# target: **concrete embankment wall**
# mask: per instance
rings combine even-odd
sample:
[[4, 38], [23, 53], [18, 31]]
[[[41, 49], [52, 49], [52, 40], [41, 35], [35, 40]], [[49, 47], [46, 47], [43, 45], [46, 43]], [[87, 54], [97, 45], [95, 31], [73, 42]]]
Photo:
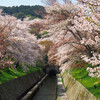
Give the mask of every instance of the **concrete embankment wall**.
[[28, 89], [29, 89], [37, 83], [45, 74], [41, 71], [38, 71], [34, 72], [30, 74], [17, 78], [9, 81], [0, 85], [0, 100], [20, 100], [20, 98], [24, 93], [28, 91]]
[[77, 81], [68, 73], [67, 74], [66, 72], [62, 74], [63, 82], [64, 80], [64, 85], [66, 89], [66, 93], [68, 100], [100, 100], [98, 99], [92, 94], [82, 85]]

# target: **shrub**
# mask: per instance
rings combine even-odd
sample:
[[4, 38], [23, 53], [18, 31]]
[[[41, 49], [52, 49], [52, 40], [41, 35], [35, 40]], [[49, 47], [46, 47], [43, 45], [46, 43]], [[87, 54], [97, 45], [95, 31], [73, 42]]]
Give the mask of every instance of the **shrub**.
[[51, 41], [46, 40], [44, 41], [40, 41], [39, 44], [45, 46], [44, 52], [47, 53], [49, 52], [47, 51], [49, 51], [51, 46], [53, 46], [53, 42]]
[[43, 35], [47, 35], [48, 33], [49, 32], [45, 31], [44, 30]]

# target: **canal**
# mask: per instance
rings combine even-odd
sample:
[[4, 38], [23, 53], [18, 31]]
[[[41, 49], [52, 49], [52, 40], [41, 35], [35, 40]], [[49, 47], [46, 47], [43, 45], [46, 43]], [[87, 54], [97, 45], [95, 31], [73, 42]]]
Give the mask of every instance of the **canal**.
[[42, 85], [37, 93], [33, 98], [32, 100], [56, 100], [56, 95], [57, 83], [57, 79], [56, 75], [49, 75], [44, 81]]

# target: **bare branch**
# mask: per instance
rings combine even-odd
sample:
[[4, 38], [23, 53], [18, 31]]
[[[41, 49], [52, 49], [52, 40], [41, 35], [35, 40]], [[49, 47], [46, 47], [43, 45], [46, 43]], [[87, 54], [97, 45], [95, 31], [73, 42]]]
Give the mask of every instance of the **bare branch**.
[[41, 0], [43, 3], [49, 6], [51, 6], [57, 3], [57, 0]]

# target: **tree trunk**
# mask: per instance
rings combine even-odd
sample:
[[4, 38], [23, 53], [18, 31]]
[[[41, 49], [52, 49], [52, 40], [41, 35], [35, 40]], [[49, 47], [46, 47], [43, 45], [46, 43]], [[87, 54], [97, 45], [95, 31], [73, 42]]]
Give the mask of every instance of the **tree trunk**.
[[93, 57], [93, 55], [91, 51], [92, 51], [91, 47], [89, 45], [85, 45], [85, 47], [88, 52], [89, 57]]

